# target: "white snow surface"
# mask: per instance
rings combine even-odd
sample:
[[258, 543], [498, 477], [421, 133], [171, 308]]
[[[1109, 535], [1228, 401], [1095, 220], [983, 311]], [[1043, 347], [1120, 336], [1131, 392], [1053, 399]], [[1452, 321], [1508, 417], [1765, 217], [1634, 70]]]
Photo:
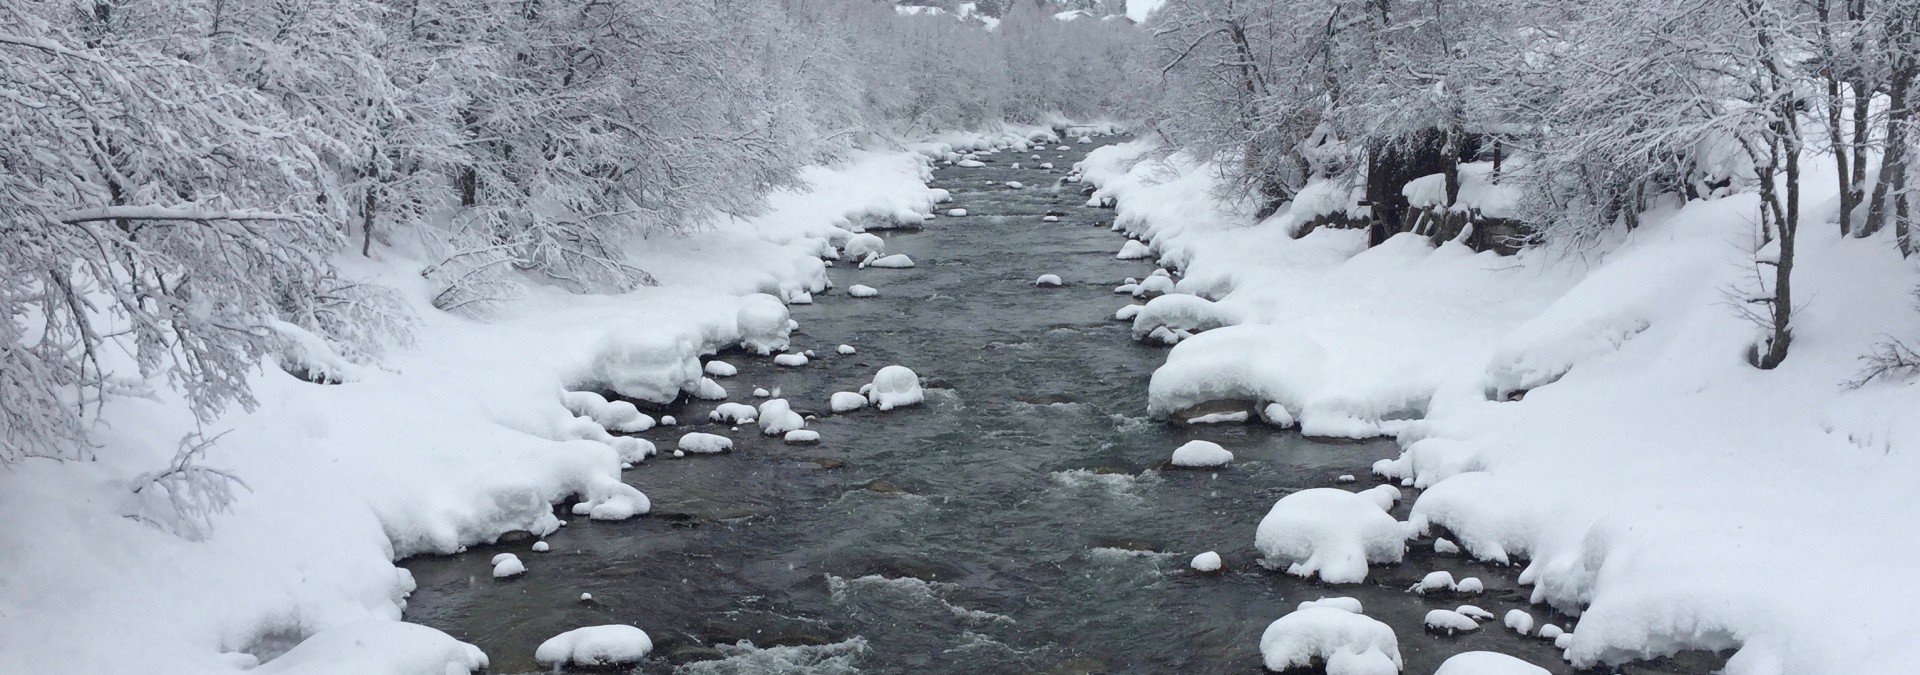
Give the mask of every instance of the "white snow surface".
[[1515, 657], [1496, 652], [1482, 651], [1471, 651], [1454, 655], [1442, 663], [1433, 675], [1549, 675], [1550, 671]]
[[834, 392], [830, 398], [830, 408], [832, 412], [839, 413], [854, 411], [866, 407], [869, 403], [867, 397], [861, 394], [853, 392]]
[[1204, 440], [1192, 440], [1177, 448], [1171, 456], [1171, 465], [1186, 467], [1218, 467], [1232, 462], [1234, 457], [1232, 453], [1216, 443]]
[[898, 269], [903, 268], [912, 268], [916, 266], [915, 262], [911, 258], [904, 254], [894, 254], [878, 258], [867, 264], [869, 267]]
[[1298, 609], [1272, 622], [1264, 631], [1260, 641], [1263, 663], [1268, 670], [1279, 671], [1309, 666], [1315, 658], [1324, 660], [1328, 675], [1390, 675], [1399, 672], [1402, 663], [1395, 634], [1386, 624], [1343, 608], [1328, 606], [1315, 606]]
[[[1758, 200], [1751, 194], [1656, 207], [1629, 236], [1607, 236], [1576, 255], [1547, 247], [1504, 258], [1405, 234], [1369, 249], [1363, 231], [1320, 229], [1295, 237], [1318, 214], [1356, 209], [1356, 187], [1312, 182], [1289, 207], [1256, 224], [1251, 205], [1219, 203], [1212, 167], [1187, 157], [1134, 162], [1153, 148], [1138, 142], [1095, 149], [1076, 169], [1115, 205], [1115, 229], [1146, 241], [1183, 275], [1181, 287], [1236, 310], [1240, 324], [1202, 332], [1174, 347], [1152, 381], [1148, 405], [1160, 414], [1208, 399], [1237, 398], [1283, 403], [1309, 435], [1396, 435], [1404, 452], [1375, 470], [1423, 490], [1413, 507], [1412, 526], [1443, 525], [1468, 555], [1493, 561], [1527, 560], [1521, 579], [1537, 602], [1581, 615], [1580, 632], [1565, 637], [1567, 658], [1580, 667], [1690, 649], [1737, 649], [1729, 673], [1895, 674], [1920, 661], [1920, 616], [1911, 613], [1912, 595], [1885, 590], [1920, 588], [1920, 539], [1894, 534], [1920, 519], [1920, 502], [1908, 497], [1920, 474], [1920, 416], [1920, 389], [1895, 380], [1848, 390], [1862, 356], [1887, 337], [1920, 335], [1909, 292], [1920, 278], [1885, 235], [1847, 240], [1832, 225], [1837, 189], [1830, 180], [1806, 182], [1802, 228], [1795, 266], [1795, 341], [1785, 364], [1759, 371], [1745, 361], [1757, 331], [1727, 306], [1728, 289], [1750, 289]], [[1833, 173], [1828, 159], [1810, 155], [1803, 171]]]
[[1311, 488], [1283, 496], [1260, 522], [1256, 532], [1255, 544], [1269, 564], [1283, 567], [1288, 573], [1305, 577], [1317, 577], [1328, 583], [1357, 583], [1366, 579], [1369, 564], [1398, 563], [1403, 557], [1406, 537], [1405, 528], [1373, 501], [1354, 493], [1335, 488]]
[[886, 411], [900, 406], [915, 405], [923, 401], [924, 395], [917, 373], [903, 366], [891, 365], [879, 370], [870, 384], [872, 389], [867, 394], [871, 403], [879, 410]]
[[574, 629], [560, 634], [543, 642], [535, 651], [535, 661], [552, 669], [568, 665], [592, 668], [602, 668], [637, 663], [653, 650], [653, 645], [649, 636], [641, 629], [631, 625], [611, 624]]

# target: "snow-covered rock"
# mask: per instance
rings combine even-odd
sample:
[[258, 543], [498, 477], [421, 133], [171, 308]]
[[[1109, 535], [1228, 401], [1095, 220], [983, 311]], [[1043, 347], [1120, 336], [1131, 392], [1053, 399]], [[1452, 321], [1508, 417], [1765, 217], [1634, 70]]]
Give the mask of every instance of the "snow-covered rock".
[[637, 489], [618, 480], [598, 476], [586, 492], [586, 498], [574, 505], [573, 512], [577, 515], [585, 515], [594, 520], [623, 520], [650, 512], [651, 506], [649, 498]]
[[596, 348], [593, 369], [594, 377], [622, 396], [660, 404], [670, 403], [677, 398], [682, 390], [698, 387], [702, 370], [698, 358], [700, 349], [691, 336], [665, 330], [637, 329], [609, 332]]
[[1114, 319], [1123, 321], [1130, 320], [1136, 317], [1143, 305], [1127, 305], [1118, 309], [1114, 315]]
[[1117, 259], [1126, 260], [1146, 259], [1152, 257], [1152, 251], [1147, 245], [1137, 240], [1128, 240], [1116, 256]]
[[812, 430], [799, 429], [786, 432], [783, 436], [783, 441], [788, 444], [801, 445], [818, 443], [820, 440], [820, 434]]
[[724, 361], [712, 360], [707, 362], [704, 368], [705, 374], [711, 377], [722, 378], [732, 377], [738, 374], [738, 368]]
[[1052, 274], [1042, 274], [1034, 282], [1034, 286], [1053, 287], [1062, 286], [1062, 280], [1058, 275]]
[[968, 215], [968, 210], [964, 208], [949, 208], [944, 214], [950, 217], [964, 217]]
[[1506, 627], [1521, 635], [1527, 635], [1531, 633], [1535, 624], [1535, 618], [1526, 611], [1519, 609], [1512, 609], [1505, 614], [1503, 622]]
[[867, 298], [876, 297], [880, 294], [875, 288], [868, 286], [859, 284], [855, 284], [849, 287], [848, 292], [851, 297], [858, 298]]
[[1160, 276], [1149, 276], [1137, 285], [1132, 292], [1133, 297], [1146, 297], [1152, 295], [1164, 295], [1174, 293], [1176, 289], [1176, 284], [1171, 278]]
[[1556, 625], [1552, 623], [1541, 625], [1536, 635], [1543, 639], [1552, 640], [1556, 640], [1564, 635], [1565, 631]]
[[1453, 590], [1457, 593], [1468, 594], [1477, 594], [1484, 591], [1484, 584], [1476, 577], [1468, 577], [1459, 580], [1454, 586]]
[[607, 668], [637, 663], [653, 650], [653, 645], [648, 635], [636, 626], [612, 624], [573, 629], [545, 641], [535, 650], [535, 661], [546, 667], [555, 669], [569, 665], [587, 668]]
[[912, 268], [916, 266], [915, 262], [908, 256], [903, 254], [888, 255], [874, 260], [867, 266], [878, 268], [888, 268], [893, 269]]
[[1455, 579], [1450, 572], [1442, 570], [1430, 572], [1408, 590], [1415, 593], [1424, 594], [1447, 591], [1452, 591], [1455, 586]]
[[497, 578], [507, 578], [517, 576], [525, 572], [526, 568], [522, 561], [512, 553], [502, 553], [492, 558], [492, 577]]
[[954, 165], [963, 168], [977, 168], [984, 167], [986, 163], [973, 159], [963, 159], [954, 163]]
[[611, 439], [609, 443], [615, 450], [620, 460], [624, 463], [633, 463], [642, 461], [646, 458], [658, 453], [652, 441], [633, 437], [616, 437]]
[[1278, 428], [1290, 428], [1295, 425], [1296, 418], [1286, 407], [1278, 403], [1270, 403], [1261, 408], [1261, 417], [1263, 422]]
[[1307, 609], [1311, 607], [1329, 607], [1360, 614], [1364, 613], [1361, 601], [1355, 598], [1343, 596], [1337, 597], [1324, 597], [1309, 601], [1304, 601], [1298, 604], [1296, 609]]
[[1208, 551], [1197, 555], [1190, 561], [1190, 568], [1196, 571], [1205, 572], [1212, 572], [1219, 571], [1222, 567], [1222, 561], [1221, 556], [1216, 552], [1212, 551]]
[[1356, 583], [1366, 579], [1369, 563], [1399, 563], [1404, 555], [1405, 530], [1401, 524], [1368, 499], [1354, 493], [1334, 488], [1311, 488], [1282, 497], [1258, 525], [1255, 544], [1270, 565], [1285, 565], [1287, 573], [1305, 577], [1317, 576], [1329, 583]]
[[1436, 554], [1458, 554], [1461, 550], [1459, 546], [1451, 540], [1444, 538], [1437, 538], [1433, 543], [1433, 549]]
[[1452, 634], [1477, 630], [1479, 624], [1471, 618], [1452, 610], [1442, 609], [1432, 609], [1426, 615], [1423, 623], [1428, 630], [1450, 635]]
[[1549, 675], [1550, 671], [1512, 656], [1496, 652], [1484, 651], [1472, 651], [1454, 655], [1441, 664], [1433, 675]]
[[718, 423], [732, 425], [749, 424], [758, 420], [758, 411], [752, 406], [741, 403], [728, 402], [720, 404], [709, 415], [709, 420]]
[[1261, 636], [1260, 649], [1267, 670], [1278, 671], [1310, 667], [1317, 658], [1323, 662], [1327, 675], [1391, 675], [1399, 672], [1402, 665], [1396, 637], [1388, 625], [1363, 615], [1339, 608], [1322, 606], [1296, 610], [1271, 623]]
[[755, 388], [752, 393], [752, 396], [759, 398], [767, 398], [772, 396], [772, 392], [764, 388]]
[[662, 416], [659, 420], [660, 426], [669, 427], [677, 425], [677, 419], [673, 416]]
[[798, 367], [806, 365], [809, 361], [808, 357], [804, 354], [792, 353], [781, 354], [774, 357], [775, 364], [786, 367]]
[[1183, 467], [1217, 467], [1225, 465], [1233, 461], [1234, 457], [1232, 453], [1216, 443], [1204, 440], [1192, 440], [1177, 448], [1171, 456], [1171, 465]]
[[872, 388], [868, 394], [870, 402], [879, 410], [886, 411], [897, 407], [917, 404], [923, 401], [924, 395], [917, 373], [903, 366], [891, 365], [878, 370], [871, 384]]
[[1495, 615], [1488, 611], [1477, 606], [1469, 604], [1464, 604], [1455, 608], [1454, 611], [1477, 622], [1484, 621], [1491, 621], [1495, 619]]
[[861, 260], [876, 254], [883, 254], [885, 249], [885, 240], [876, 235], [868, 233], [859, 233], [849, 237], [847, 242], [841, 251], [841, 258], [845, 260]]
[[1136, 315], [1132, 328], [1134, 339], [1140, 339], [1157, 327], [1198, 332], [1238, 323], [1242, 320], [1239, 313], [1230, 308], [1198, 296], [1185, 294], [1167, 294], [1172, 288], [1172, 280], [1162, 277], [1151, 277], [1143, 284], [1136, 284], [1130, 293], [1139, 293], [1143, 285], [1152, 285], [1161, 295], [1150, 300]]
[[1042, 217], [1042, 222], [1050, 223], [1059, 222], [1059, 216], [1047, 215]]
[[836, 352], [841, 355], [853, 355], [857, 353], [857, 351], [853, 346], [846, 344], [842, 344], [837, 347]]
[[1138, 287], [1137, 281], [1130, 283], [1124, 283], [1115, 287], [1113, 290], [1113, 294], [1131, 295]]
[[488, 657], [479, 649], [427, 626], [388, 619], [374, 619], [331, 626], [313, 634], [273, 660], [245, 672], [251, 675], [320, 675], [336, 673], [362, 675], [452, 675], [484, 670], [490, 665]]
[[830, 409], [837, 414], [861, 409], [867, 406], [869, 402], [866, 396], [852, 392], [834, 392], [830, 398]]
[[537, 541], [531, 545], [530, 550], [537, 553], [544, 553], [550, 551], [550, 546], [547, 541], [541, 540], [543, 541]]
[[789, 345], [791, 320], [788, 308], [779, 298], [763, 293], [755, 293], [742, 298], [737, 318], [741, 349], [763, 355], [784, 349]]
[[1336, 482], [1342, 484], [1349, 484], [1357, 482], [1357, 477], [1352, 474], [1343, 474], [1335, 478]]
[[758, 418], [762, 433], [768, 436], [781, 436], [789, 432], [805, 427], [805, 418], [792, 410], [788, 400], [778, 397], [761, 403], [758, 409]]
[[677, 446], [678, 450], [689, 453], [709, 454], [730, 451], [734, 443], [728, 438], [714, 434], [699, 432], [692, 432], [684, 435], [679, 439]]

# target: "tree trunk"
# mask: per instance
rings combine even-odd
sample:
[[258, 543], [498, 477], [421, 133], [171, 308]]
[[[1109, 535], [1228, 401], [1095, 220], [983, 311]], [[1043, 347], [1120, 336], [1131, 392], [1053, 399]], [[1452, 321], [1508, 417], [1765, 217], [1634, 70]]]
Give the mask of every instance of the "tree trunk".
[[1907, 122], [1913, 117], [1907, 100], [1915, 69], [1911, 63], [1903, 63], [1895, 72], [1890, 86], [1884, 150], [1880, 175], [1873, 190], [1866, 222], [1862, 228], [1862, 237], [1878, 231], [1885, 225], [1889, 197], [1898, 198], [1899, 192], [1904, 186]]

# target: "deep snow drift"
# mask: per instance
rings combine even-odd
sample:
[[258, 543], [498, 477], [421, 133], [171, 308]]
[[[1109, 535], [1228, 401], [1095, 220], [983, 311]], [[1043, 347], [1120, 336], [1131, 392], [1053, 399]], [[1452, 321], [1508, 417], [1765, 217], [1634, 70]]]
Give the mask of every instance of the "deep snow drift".
[[[1361, 230], [1303, 229], [1316, 215], [1356, 209], [1354, 187], [1311, 183], [1291, 205], [1255, 224], [1250, 206], [1217, 202], [1214, 171], [1187, 158], [1136, 162], [1149, 148], [1135, 143], [1097, 149], [1077, 169], [1099, 189], [1088, 203], [1116, 203], [1116, 229], [1151, 245], [1126, 245], [1180, 271], [1175, 291], [1209, 298], [1146, 324], [1201, 317], [1221, 324], [1180, 341], [1153, 379], [1147, 402], [1160, 415], [1212, 398], [1278, 406], [1310, 436], [1397, 436], [1405, 453], [1375, 469], [1420, 489], [1410, 524], [1481, 559], [1522, 562], [1535, 601], [1579, 614], [1578, 629], [1558, 638], [1573, 663], [1617, 662], [1693, 648], [1738, 648], [1727, 672], [1835, 675], [1907, 673], [1920, 658], [1920, 617], [1911, 612], [1920, 583], [1920, 540], [1907, 532], [1920, 515], [1912, 488], [1920, 471], [1920, 387], [1884, 381], [1849, 390], [1863, 356], [1887, 336], [1920, 339], [1920, 317], [1909, 294], [1920, 278], [1884, 234], [1864, 240], [1838, 237], [1831, 163], [1809, 160], [1794, 286], [1799, 305], [1792, 351], [1779, 369], [1761, 372], [1745, 360], [1760, 331], [1729, 308], [1728, 294], [1751, 293], [1757, 242], [1752, 194], [1660, 206], [1633, 232], [1580, 251], [1528, 250], [1507, 258], [1403, 234], [1370, 249]], [[1508, 196], [1481, 184], [1473, 197], [1497, 210]], [[1432, 184], [1409, 187], [1415, 199], [1430, 199]]]

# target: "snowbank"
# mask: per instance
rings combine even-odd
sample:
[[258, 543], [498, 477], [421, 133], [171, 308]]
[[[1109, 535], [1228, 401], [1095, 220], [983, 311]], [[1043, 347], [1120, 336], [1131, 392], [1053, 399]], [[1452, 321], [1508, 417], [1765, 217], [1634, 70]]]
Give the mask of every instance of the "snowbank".
[[[1920, 337], [1920, 319], [1908, 295], [1920, 276], [1884, 236], [1842, 240], [1833, 227], [1834, 187], [1809, 180], [1794, 282], [1799, 305], [1792, 352], [1779, 369], [1760, 372], [1745, 361], [1759, 331], [1728, 307], [1728, 293], [1752, 293], [1756, 201], [1750, 194], [1660, 207], [1644, 216], [1640, 228], [1576, 252], [1541, 249], [1500, 257], [1402, 234], [1370, 249], [1361, 231], [1304, 227], [1325, 214], [1356, 215], [1355, 186], [1311, 183], [1290, 206], [1256, 224], [1250, 204], [1221, 204], [1209, 166], [1184, 157], [1136, 162], [1149, 148], [1135, 143], [1099, 148], [1076, 168], [1115, 209], [1115, 229], [1148, 242], [1161, 261], [1182, 271], [1180, 289], [1213, 298], [1237, 323], [1199, 333], [1175, 346], [1149, 386], [1148, 406], [1162, 416], [1211, 399], [1280, 403], [1308, 435], [1396, 435], [1405, 451], [1375, 471], [1424, 490], [1414, 505], [1411, 526], [1444, 533], [1474, 558], [1524, 562], [1532, 599], [1581, 616], [1580, 631], [1559, 637], [1576, 666], [1614, 663], [1690, 649], [1738, 649], [1729, 672], [1901, 673], [1920, 659], [1910, 595], [1883, 589], [1920, 587], [1920, 540], [1890, 534], [1920, 518], [1920, 503], [1904, 497], [1920, 474], [1920, 424], [1920, 389], [1896, 380], [1847, 390], [1863, 355], [1888, 336]], [[1462, 201], [1497, 213], [1505, 197], [1488, 192]], [[1408, 190], [1419, 200], [1432, 196], [1422, 183]], [[1805, 170], [1832, 172], [1823, 159]]]
[[352, 673], [368, 675], [442, 675], [479, 671], [488, 667], [489, 659], [477, 648], [431, 628], [392, 621], [365, 621], [331, 627], [308, 638], [273, 660], [249, 671], [261, 675], [328, 675], [338, 673]]

